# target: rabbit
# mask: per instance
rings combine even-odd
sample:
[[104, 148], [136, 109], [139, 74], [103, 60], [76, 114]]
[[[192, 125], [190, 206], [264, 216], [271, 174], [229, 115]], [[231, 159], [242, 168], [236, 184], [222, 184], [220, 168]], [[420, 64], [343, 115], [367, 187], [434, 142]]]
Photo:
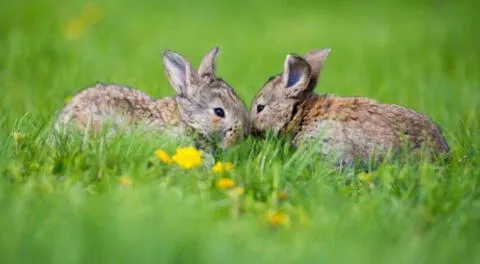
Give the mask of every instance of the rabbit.
[[219, 142], [222, 148], [227, 148], [246, 136], [249, 132], [249, 113], [245, 104], [230, 85], [215, 75], [216, 59], [220, 49], [214, 46], [202, 60], [198, 72], [181, 54], [168, 50], [163, 50], [161, 54], [163, 66], [170, 84], [177, 93], [174, 97], [156, 99], [136, 89], [123, 85], [98, 83], [94, 86], [86, 89], [76, 94], [59, 113], [56, 122], [57, 129], [73, 124], [73, 127], [79, 128], [83, 131], [92, 131], [95, 136], [108, 124], [108, 128], [112, 133], [134, 126], [144, 127], [151, 131], [165, 132], [167, 135], [177, 137], [184, 135], [188, 136], [199, 135], [208, 142]]
[[311, 145], [317, 140], [319, 154], [324, 157], [329, 156], [339, 168], [357, 164], [368, 165], [372, 160], [381, 161], [390, 153], [398, 153], [404, 147], [403, 143], [407, 143], [409, 152], [414, 153], [423, 148], [432, 154], [437, 155], [448, 153], [450, 149], [439, 126], [430, 120], [426, 115], [398, 105], [380, 103], [372, 99], [360, 97], [337, 97], [331, 94], [317, 94], [313, 91], [316, 86], [325, 61], [331, 49], [327, 48], [312, 51], [303, 56], [291, 53], [286, 56], [283, 73], [270, 77], [263, 87], [254, 97], [251, 107], [251, 130], [253, 134], [258, 135], [270, 131], [279, 134], [287, 135], [295, 147], [307, 144]]

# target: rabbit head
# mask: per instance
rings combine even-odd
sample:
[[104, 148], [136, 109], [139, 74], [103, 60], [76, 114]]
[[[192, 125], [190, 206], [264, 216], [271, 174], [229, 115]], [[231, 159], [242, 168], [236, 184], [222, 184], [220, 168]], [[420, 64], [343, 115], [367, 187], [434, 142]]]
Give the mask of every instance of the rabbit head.
[[216, 60], [219, 50], [218, 46], [209, 51], [203, 59], [197, 71], [188, 60], [178, 53], [172, 51], [166, 50], [162, 52], [162, 62], [171, 86], [175, 89], [176, 95], [175, 99], [177, 103], [181, 118], [190, 127], [207, 139], [220, 141], [222, 147], [227, 148], [249, 133], [249, 117], [247, 107], [230, 85], [220, 78], [215, 76]]
[[312, 95], [314, 89], [318, 81], [320, 72], [331, 49], [321, 49], [312, 51], [303, 56], [292, 54], [287, 55], [284, 64], [284, 69], [283, 73], [275, 75], [269, 78], [262, 88], [257, 94], [254, 99], [251, 106], [251, 126], [253, 134], [261, 134], [269, 130], [277, 134], [283, 130], [295, 115], [297, 106]]

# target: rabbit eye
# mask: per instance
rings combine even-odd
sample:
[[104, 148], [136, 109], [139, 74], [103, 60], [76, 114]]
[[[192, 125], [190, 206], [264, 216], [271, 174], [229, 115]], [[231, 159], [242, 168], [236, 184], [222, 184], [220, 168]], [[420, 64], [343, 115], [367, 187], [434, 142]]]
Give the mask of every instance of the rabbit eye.
[[219, 117], [223, 118], [225, 117], [225, 113], [223, 109], [221, 108], [215, 108], [214, 111], [215, 115], [217, 115]]
[[259, 113], [263, 111], [265, 106], [263, 105], [257, 105], [256, 109], [257, 111], [257, 113]]

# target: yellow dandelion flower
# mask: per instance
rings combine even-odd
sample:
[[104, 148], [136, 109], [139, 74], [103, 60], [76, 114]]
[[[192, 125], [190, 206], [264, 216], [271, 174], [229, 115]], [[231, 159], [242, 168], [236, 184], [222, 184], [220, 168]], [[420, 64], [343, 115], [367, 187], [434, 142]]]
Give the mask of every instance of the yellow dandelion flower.
[[76, 40], [80, 38], [85, 34], [87, 29], [92, 25], [96, 24], [101, 19], [102, 13], [100, 7], [92, 3], [85, 5], [82, 11], [79, 15], [71, 19], [67, 22], [64, 34], [66, 39], [71, 40]]
[[176, 154], [172, 157], [172, 160], [178, 164], [181, 167], [185, 169], [191, 169], [202, 165], [202, 153], [195, 148], [193, 147], [187, 147], [183, 148], [179, 148], [176, 150]]
[[34, 162], [30, 164], [30, 169], [34, 171], [36, 171], [40, 169], [40, 165], [36, 162]]
[[234, 187], [235, 183], [232, 179], [228, 178], [223, 178], [219, 180], [216, 183], [217, 188], [224, 189], [229, 189], [233, 187]]
[[125, 176], [121, 176], [120, 178], [119, 176], [119, 181], [120, 185], [127, 186], [132, 186], [133, 184], [133, 180], [129, 177]]
[[102, 12], [101, 8], [97, 5], [93, 3], [88, 3], [84, 8], [81, 15], [82, 19], [83, 20], [90, 25], [92, 25], [96, 24], [100, 20], [102, 16]]
[[26, 138], [27, 137], [23, 134], [19, 132], [13, 132], [11, 135], [16, 142], [20, 142], [25, 140]]
[[371, 173], [362, 172], [357, 175], [357, 176], [360, 181], [365, 182], [371, 182], [373, 178], [373, 174]]
[[273, 226], [277, 227], [285, 225], [288, 222], [289, 218], [287, 214], [281, 211], [270, 211], [267, 218], [268, 222]]
[[282, 201], [287, 199], [288, 198], [288, 194], [285, 192], [282, 191], [278, 193], [278, 200]]
[[67, 23], [65, 31], [65, 38], [69, 40], [76, 40], [82, 37], [85, 33], [87, 25], [81, 20], [77, 18], [70, 19]]
[[245, 192], [245, 189], [242, 187], [238, 187], [234, 189], [234, 193], [238, 196], [242, 196]]
[[212, 172], [215, 173], [229, 172], [229, 171], [233, 170], [234, 164], [230, 162], [217, 162], [213, 168], [212, 167]]
[[72, 99], [74, 97], [70, 96], [67, 96], [64, 100], [65, 103], [69, 103]]
[[156, 150], [155, 153], [156, 157], [162, 162], [168, 164], [172, 164], [173, 162], [172, 158], [168, 155], [168, 153], [164, 151], [159, 149], [160, 150]]

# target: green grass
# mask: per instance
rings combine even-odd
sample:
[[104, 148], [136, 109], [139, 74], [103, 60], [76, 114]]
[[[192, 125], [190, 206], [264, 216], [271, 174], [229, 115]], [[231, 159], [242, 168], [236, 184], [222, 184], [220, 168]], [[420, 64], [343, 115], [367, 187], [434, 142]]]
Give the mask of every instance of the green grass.
[[[475, 1], [263, 1], [180, 1], [164, 2], [143, 0], [122, 3], [108, 0], [97, 1], [102, 17], [77, 40], [65, 39], [65, 28], [69, 20], [79, 15], [86, 1], [4, 1], [0, 6], [0, 263], [245, 263], [250, 260], [256, 263], [480, 263], [480, 135], [480, 32], [477, 27], [479, 4]], [[46, 142], [51, 122], [67, 97], [99, 80], [127, 84], [159, 97], [173, 94], [160, 63], [160, 50], [166, 48], [181, 52], [197, 66], [202, 56], [215, 44], [222, 48], [218, 66], [219, 75], [228, 81], [248, 104], [267, 77], [280, 71], [288, 52], [305, 53], [310, 49], [326, 47], [332, 48], [317, 91], [347, 96], [358, 95], [372, 97], [383, 102], [405, 105], [427, 114], [443, 127], [453, 153], [450, 161], [443, 163], [420, 161], [399, 162], [381, 165], [370, 180], [364, 174], [354, 178], [350, 186], [345, 184], [345, 177], [326, 162], [308, 153], [292, 150], [280, 140], [259, 141], [250, 139], [218, 157], [236, 164], [235, 170], [225, 175], [245, 188], [245, 194], [236, 200], [214, 186], [218, 177], [205, 168], [188, 171], [155, 162], [154, 151], [160, 147], [172, 153], [180, 143], [160, 138], [152, 139], [125, 135], [108, 142], [95, 141], [84, 144], [78, 137], [56, 148]], [[270, 210], [283, 210], [290, 218], [283, 228], [274, 228], [266, 221]], [[119, 176], [131, 177], [133, 186], [119, 184]], [[26, 138], [15, 141], [11, 132], [21, 132]], [[287, 200], [277, 201], [280, 190], [288, 193]]]

